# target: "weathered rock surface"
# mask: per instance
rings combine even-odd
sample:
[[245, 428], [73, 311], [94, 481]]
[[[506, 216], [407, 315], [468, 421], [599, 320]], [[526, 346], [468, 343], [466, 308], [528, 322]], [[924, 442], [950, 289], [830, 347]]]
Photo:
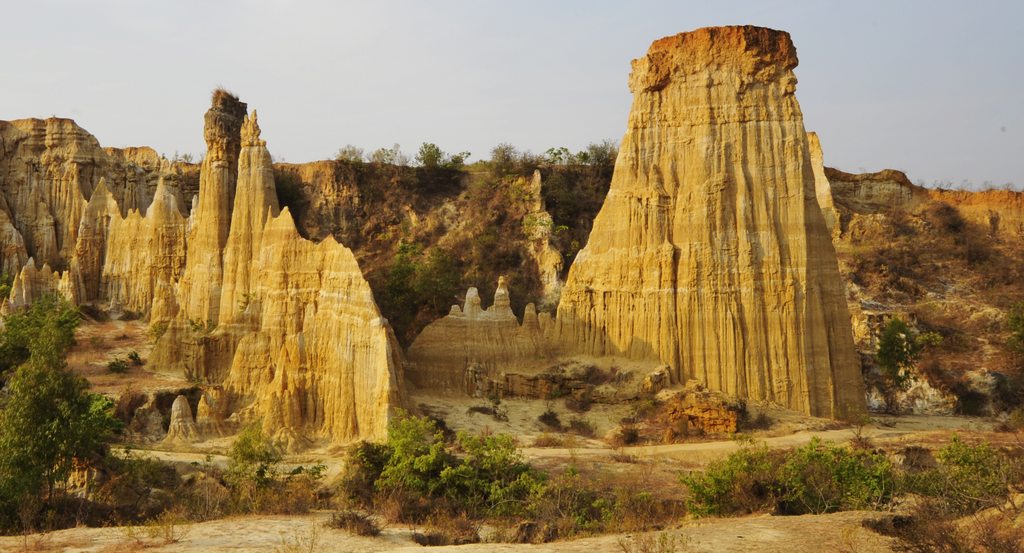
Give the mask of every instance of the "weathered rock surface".
[[416, 386], [453, 391], [467, 390], [467, 370], [473, 368], [478, 378], [511, 369], [524, 370], [544, 362], [545, 353], [542, 325], [548, 324], [549, 316], [539, 317], [533, 304], [526, 305], [522, 325], [511, 309], [505, 278], [499, 279], [492, 306], [486, 309], [482, 308], [477, 288], [471, 288], [467, 291], [463, 308], [453, 304], [450, 314], [426, 326], [409, 349], [408, 357], [413, 367], [407, 374]]
[[200, 437], [188, 400], [184, 395], [178, 395], [175, 399], [170, 412], [170, 421], [167, 433], [164, 440], [170, 442], [188, 442], [197, 441]]
[[186, 319], [216, 325], [219, 319], [220, 295], [223, 278], [223, 254], [230, 228], [231, 213], [237, 178], [241, 128], [247, 105], [225, 91], [214, 92], [212, 105], [205, 115], [204, 135], [208, 152], [202, 163], [197, 208], [191, 212], [188, 242], [189, 250], [184, 273], [179, 286], [178, 304]]
[[165, 185], [165, 179], [161, 177], [152, 203], [144, 216], [134, 209], [123, 219], [115, 213], [110, 216], [106, 254], [104, 258], [102, 278], [102, 298], [109, 302], [109, 311], [148, 314], [153, 323], [171, 319], [176, 312], [175, 288], [184, 270], [186, 259], [186, 218], [181, 214], [177, 196]]
[[[144, 212], [154, 196], [162, 159], [150, 148], [101, 148], [96, 139], [70, 119], [51, 118], [0, 121], [0, 212], [0, 266], [10, 270], [12, 257], [33, 258], [41, 265], [45, 263], [60, 271], [69, 267], [77, 249], [80, 225], [89, 201], [93, 197], [101, 179], [123, 217], [131, 208]], [[180, 200], [194, 195], [198, 180], [195, 165], [174, 162], [174, 171], [168, 185]], [[6, 215], [19, 237], [13, 236], [3, 220]]]
[[[196, 221], [231, 222], [221, 248], [212, 229], [192, 229], [182, 285], [182, 312], [159, 341], [153, 358], [169, 366], [180, 366], [211, 382], [224, 382], [224, 397], [217, 401], [235, 420], [261, 419], [265, 430], [288, 439], [294, 447], [310, 437], [322, 437], [337, 442], [384, 437], [391, 408], [403, 402], [400, 352], [351, 251], [329, 237], [318, 244], [302, 239], [287, 208], [279, 213], [270, 158], [254, 113], [241, 124], [237, 188], [231, 187], [235, 202], [230, 212], [209, 211], [203, 202], [221, 196], [206, 191], [205, 186], [223, 190], [227, 174], [223, 167], [210, 166], [217, 178], [203, 176]], [[211, 273], [197, 268], [192, 281], [187, 280], [193, 254], [206, 258], [223, 253], [221, 268]], [[213, 295], [195, 295], [188, 287], [211, 279], [219, 272], [217, 308], [212, 310]], [[194, 307], [220, 319], [220, 324], [197, 324], [184, 306], [191, 296]], [[204, 244], [195, 252], [193, 238]]]
[[831, 185], [825, 173], [823, 154], [820, 141], [816, 133], [808, 132], [808, 142], [812, 168], [814, 174], [815, 190], [816, 199], [822, 212], [826, 226], [833, 235], [840, 231], [840, 215], [834, 203]]
[[808, 142], [795, 92], [796, 53], [788, 33], [753, 27], [724, 27], [698, 30], [657, 40], [644, 57], [634, 61], [629, 85], [635, 97], [610, 189], [586, 247], [578, 254], [560, 300], [556, 331], [563, 350], [661, 361], [672, 367], [676, 380], [697, 379], [711, 388], [742, 397], [770, 400], [813, 415], [847, 417], [864, 410], [863, 389], [834, 251], [817, 201]]
[[682, 391], [666, 391], [659, 395], [659, 399], [663, 402], [655, 419], [656, 423], [663, 425], [666, 429], [662, 441], [669, 442], [696, 433], [702, 434], [735, 433], [738, 429], [744, 410], [741, 404], [721, 393], [708, 390], [698, 383], [691, 380]]
[[545, 310], [557, 306], [563, 284], [561, 277], [564, 263], [562, 256], [550, 243], [555, 228], [552, 216], [547, 212], [542, 195], [542, 182], [540, 170], [535, 170], [527, 188], [531, 203], [531, 211], [523, 218], [524, 233], [529, 243], [529, 251], [537, 265], [542, 287], [541, 307]]

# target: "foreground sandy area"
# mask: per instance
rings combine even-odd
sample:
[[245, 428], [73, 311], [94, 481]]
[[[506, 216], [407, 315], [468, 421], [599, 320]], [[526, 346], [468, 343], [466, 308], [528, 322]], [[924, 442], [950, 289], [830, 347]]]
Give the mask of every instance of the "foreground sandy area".
[[326, 528], [327, 513], [302, 516], [266, 516], [238, 517], [196, 524], [183, 528], [181, 540], [173, 544], [148, 537], [143, 529], [112, 528], [92, 529], [70, 529], [39, 536], [0, 538], [0, 551], [37, 551], [78, 553], [138, 551], [165, 552], [251, 552], [312, 553], [345, 552], [355, 553], [433, 551], [524, 552], [575, 552], [584, 553], [633, 551], [642, 540], [660, 540], [674, 546], [674, 551], [699, 553], [730, 552], [779, 553], [847, 552], [880, 553], [893, 551], [894, 540], [877, 534], [863, 527], [862, 521], [888, 515], [872, 512], [846, 512], [828, 515], [791, 517], [758, 516], [686, 522], [675, 528], [648, 534], [615, 534], [537, 545], [515, 544], [480, 544], [425, 548], [412, 541], [413, 528], [391, 526], [376, 538], [354, 536], [345, 531]]

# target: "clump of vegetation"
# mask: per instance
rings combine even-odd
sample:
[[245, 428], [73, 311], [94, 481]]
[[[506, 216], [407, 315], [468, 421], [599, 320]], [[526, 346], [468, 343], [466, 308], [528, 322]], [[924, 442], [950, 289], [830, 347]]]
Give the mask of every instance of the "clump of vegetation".
[[168, 323], [165, 321], [162, 321], [151, 324], [149, 328], [149, 336], [152, 342], [156, 342], [163, 336], [166, 331], [168, 327]]
[[379, 535], [381, 530], [372, 517], [354, 510], [348, 509], [333, 513], [327, 525], [332, 528], [346, 530], [356, 535], [370, 537]]
[[817, 514], [853, 509], [871, 509], [886, 505], [896, 493], [896, 473], [891, 463], [881, 454], [852, 449], [823, 442], [816, 438], [806, 446], [787, 452], [771, 451], [765, 447], [747, 446], [723, 460], [711, 463], [704, 472], [682, 475], [682, 481], [689, 490], [687, 505], [689, 512], [699, 516], [744, 514], [758, 512], [776, 512], [782, 514]]
[[142, 359], [140, 354], [137, 351], [133, 350], [128, 354], [129, 361], [135, 366], [141, 366], [145, 364], [144, 360]]
[[587, 437], [592, 437], [595, 435], [596, 429], [594, 425], [589, 420], [582, 418], [574, 417], [569, 420], [569, 429], [574, 433], [580, 436]]
[[[449, 443], [431, 419], [403, 416], [392, 423], [386, 444], [359, 443], [351, 451], [352, 463], [343, 480], [342, 493], [352, 506], [381, 513], [394, 521], [426, 523], [430, 526], [460, 530], [439, 532], [446, 540], [467, 539], [470, 535], [466, 527], [485, 517], [512, 517], [545, 521], [545, 539], [611, 528], [627, 518], [644, 528], [677, 512], [654, 501], [650, 495], [632, 490], [609, 490], [592, 487], [573, 467], [553, 477], [525, 463], [513, 437], [506, 435], [476, 436], [461, 432]], [[638, 517], [626, 513], [645, 513]]]
[[548, 428], [555, 430], [562, 430], [562, 424], [559, 415], [549, 407], [545, 412], [538, 416], [538, 421]]
[[0, 363], [8, 377], [6, 384], [7, 393], [0, 404], [0, 495], [0, 530], [31, 529], [66, 498], [66, 482], [75, 463], [97, 459], [103, 455], [105, 442], [122, 427], [112, 414], [113, 402], [107, 398], [88, 392], [88, 382], [66, 368], [65, 357], [74, 340], [74, 331], [79, 321], [78, 312], [64, 300], [52, 296], [37, 300], [29, 309], [8, 316], [0, 336]]
[[380, 298], [381, 307], [385, 312], [396, 314], [389, 320], [398, 335], [410, 340], [412, 335], [419, 327], [416, 321], [419, 311], [410, 310], [410, 306], [428, 306], [431, 313], [438, 316], [449, 308], [461, 286], [460, 272], [453, 257], [448, 251], [435, 247], [425, 252], [421, 246], [411, 243], [403, 243], [399, 247], [392, 264], [387, 272]]
[[115, 357], [115, 358], [107, 363], [107, 370], [112, 373], [119, 374], [123, 374], [127, 372], [130, 368], [129, 362], [123, 358], [119, 357]]
[[887, 408], [891, 413], [896, 407], [895, 402], [897, 393], [908, 390], [913, 377], [912, 371], [926, 347], [941, 343], [941, 336], [932, 332], [919, 333], [911, 329], [907, 323], [898, 318], [893, 318], [884, 327], [879, 338], [876, 358], [885, 380], [886, 387], [885, 392]]
[[466, 160], [471, 154], [468, 152], [462, 152], [455, 154], [449, 154], [440, 149], [436, 144], [424, 142], [421, 146], [415, 158], [416, 162], [426, 169], [436, 169], [441, 168], [453, 170], [457, 170], [462, 168]]
[[1019, 458], [1013, 458], [985, 443], [969, 445], [955, 435], [949, 444], [940, 450], [937, 455], [938, 467], [907, 475], [903, 483], [904, 489], [920, 495], [941, 499], [944, 509], [956, 514], [969, 514], [985, 508], [1000, 506], [1005, 502], [1011, 487], [1024, 481], [1024, 462]]

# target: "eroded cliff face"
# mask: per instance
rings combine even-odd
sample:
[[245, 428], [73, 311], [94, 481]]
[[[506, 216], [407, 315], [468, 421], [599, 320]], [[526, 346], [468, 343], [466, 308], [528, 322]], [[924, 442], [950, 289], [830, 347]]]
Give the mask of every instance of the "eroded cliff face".
[[132, 209], [124, 219], [115, 213], [110, 216], [107, 243], [101, 282], [101, 295], [109, 310], [116, 313], [129, 312], [148, 315], [151, 323], [156, 324], [171, 319], [176, 313], [175, 288], [183, 273], [186, 261], [186, 234], [187, 220], [181, 213], [178, 198], [166, 184], [165, 178], [161, 177], [154, 198], [145, 215]]
[[1014, 355], [1007, 345], [1006, 313], [1021, 297], [1019, 282], [1024, 278], [1021, 221], [1024, 193], [1002, 190], [976, 192], [927, 189], [913, 184], [902, 172], [891, 170], [856, 175], [825, 166], [816, 181], [830, 192], [821, 209], [839, 218], [833, 237], [846, 287], [855, 343], [865, 363], [870, 406], [885, 408], [881, 389], [886, 382], [874, 365], [878, 337], [887, 322], [898, 317], [921, 331], [932, 332], [942, 337], [940, 344], [927, 348], [914, 372], [910, 389], [895, 394], [896, 407], [905, 412], [927, 414], [959, 412], [978, 415], [998, 413], [1003, 407], [999, 398], [999, 383], [1018, 370]]
[[644, 57], [634, 61], [629, 83], [635, 97], [606, 202], [597, 217], [588, 243], [573, 263], [559, 306], [556, 331], [565, 351], [658, 360], [671, 366], [677, 382], [692, 378], [736, 396], [770, 400], [813, 415], [847, 417], [864, 410], [863, 389], [834, 251], [817, 200], [807, 137], [795, 94], [796, 53], [788, 33], [753, 27], [724, 27], [698, 30], [657, 40]]
[[[20, 266], [31, 256], [40, 266], [45, 263], [62, 272], [69, 268], [76, 253], [82, 218], [101, 180], [105, 181], [101, 198], [109, 194], [122, 217], [131, 209], [144, 212], [154, 197], [161, 165], [160, 157], [150, 148], [101, 148], [97, 139], [69, 119], [52, 118], [0, 121], [0, 222], [0, 266], [11, 275], [11, 267]], [[198, 175], [194, 166], [175, 162], [168, 186], [178, 198], [192, 197], [196, 188]], [[90, 289], [86, 297], [94, 298]], [[90, 228], [89, 233], [102, 229]]]

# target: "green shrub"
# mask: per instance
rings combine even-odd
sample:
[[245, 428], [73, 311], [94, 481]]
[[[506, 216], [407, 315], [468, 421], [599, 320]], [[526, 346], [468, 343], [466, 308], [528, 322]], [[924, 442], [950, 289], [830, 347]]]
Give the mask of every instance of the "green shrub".
[[278, 472], [278, 466], [283, 457], [280, 445], [265, 435], [258, 425], [252, 424], [242, 430], [232, 444], [229, 454], [227, 477], [228, 481], [251, 481], [260, 486], [264, 486], [276, 477]]
[[903, 486], [906, 491], [942, 499], [951, 511], [962, 514], [972, 513], [983, 508], [1001, 505], [1009, 495], [1010, 487], [1024, 482], [1024, 467], [1019, 459], [1011, 458], [986, 443], [971, 445], [964, 443], [958, 436], [954, 436], [949, 444], [940, 450], [936, 456], [939, 467], [907, 475], [904, 480]]
[[745, 446], [724, 459], [710, 463], [703, 473], [695, 472], [682, 475], [680, 480], [690, 490], [686, 500], [687, 511], [697, 516], [717, 516], [769, 511], [773, 510], [782, 494], [777, 478], [777, 471], [780, 464], [779, 453], [772, 452], [763, 446]]
[[815, 437], [811, 443], [790, 453], [784, 464], [780, 467], [779, 478], [783, 492], [779, 508], [783, 514], [816, 514], [848, 510], [877, 508], [890, 502], [896, 489], [895, 471], [886, 456], [859, 449], [852, 449], [821, 442]]
[[513, 437], [509, 435], [474, 436], [460, 431], [457, 440], [458, 446], [465, 453], [460, 462], [444, 469], [440, 476], [446, 498], [461, 509], [474, 514], [514, 515], [526, 512], [529, 498], [538, 495], [542, 490], [545, 476], [525, 463]]
[[746, 446], [722, 460], [711, 463], [703, 473], [690, 473], [682, 476], [682, 481], [689, 489], [687, 504], [689, 511], [698, 516], [743, 514], [768, 511], [783, 514], [816, 514], [853, 509], [877, 508], [890, 502], [896, 489], [896, 476], [892, 465], [883, 455], [839, 446], [815, 438], [807, 445], [788, 452], [770, 451], [764, 446]]
[[[87, 392], [88, 384], [84, 379], [65, 368], [63, 356], [54, 361], [37, 349], [31, 360], [18, 368], [8, 383], [8, 394], [0, 413], [0, 530], [17, 529], [35, 519], [39, 509], [46, 508], [62, 495], [62, 487], [76, 463], [91, 463], [102, 456], [105, 442], [121, 429], [121, 423], [112, 415], [113, 403], [109, 398]], [[44, 331], [36, 337], [38, 341], [32, 348], [52, 348], [62, 339]]]
[[140, 366], [144, 365], [144, 361], [138, 352], [133, 350], [128, 354], [128, 358], [134, 366]]
[[68, 350], [74, 342], [74, 333], [80, 321], [79, 311], [62, 298], [55, 295], [48, 295], [36, 299], [28, 309], [13, 312], [5, 318], [3, 328], [0, 332], [0, 381], [4, 380], [3, 375], [32, 358], [36, 358], [48, 366], [63, 366], [63, 360]]

